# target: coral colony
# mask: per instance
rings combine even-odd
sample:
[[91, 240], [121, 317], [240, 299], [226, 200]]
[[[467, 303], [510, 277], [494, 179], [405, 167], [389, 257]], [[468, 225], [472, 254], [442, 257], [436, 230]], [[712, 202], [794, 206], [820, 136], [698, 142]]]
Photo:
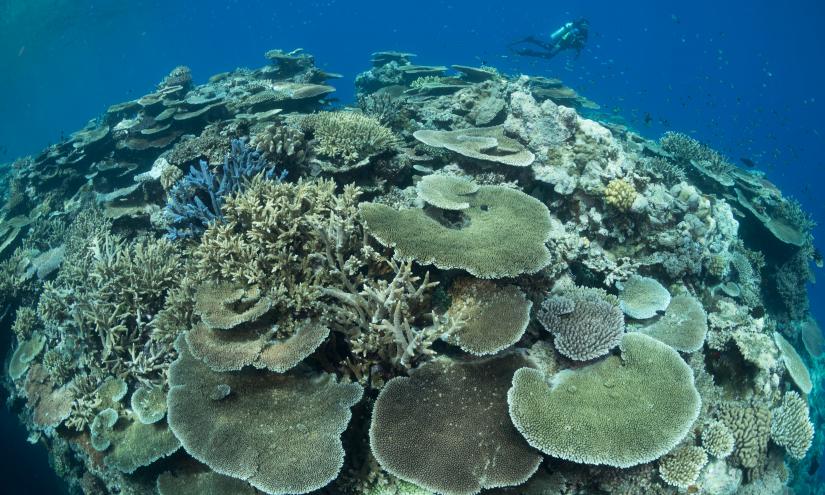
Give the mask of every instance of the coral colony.
[[505, 76], [490, 68], [416, 66], [408, 53], [379, 52], [357, 80], [358, 107], [334, 109], [328, 104], [330, 74], [318, 69], [309, 53], [271, 50], [265, 68], [221, 73], [196, 86], [187, 67], [177, 67], [149, 95], [116, 105], [63, 142], [14, 163], [0, 216], [0, 295], [15, 342], [4, 374], [11, 404], [35, 442], [47, 447], [54, 468], [76, 493], [183, 494], [546, 494], [766, 494], [794, 485], [803, 494], [824, 446], [811, 421], [823, 422], [808, 404], [821, 392], [823, 336], [809, 312], [805, 287], [814, 255], [811, 218], [762, 176], [739, 169], [718, 153], [684, 134], [669, 133], [655, 142], [599, 117], [598, 106], [552, 78]]

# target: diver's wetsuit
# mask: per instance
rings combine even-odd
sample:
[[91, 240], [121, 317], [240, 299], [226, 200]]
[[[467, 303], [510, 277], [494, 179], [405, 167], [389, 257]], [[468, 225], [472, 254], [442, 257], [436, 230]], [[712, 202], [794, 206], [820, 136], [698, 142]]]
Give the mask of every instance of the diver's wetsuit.
[[569, 49], [576, 50], [577, 56], [584, 47], [588, 37], [588, 24], [586, 20], [581, 19], [576, 21], [567, 23], [551, 34], [549, 41], [545, 41], [533, 36], [528, 37], [510, 44], [509, 49], [517, 55], [550, 59], [562, 51]]

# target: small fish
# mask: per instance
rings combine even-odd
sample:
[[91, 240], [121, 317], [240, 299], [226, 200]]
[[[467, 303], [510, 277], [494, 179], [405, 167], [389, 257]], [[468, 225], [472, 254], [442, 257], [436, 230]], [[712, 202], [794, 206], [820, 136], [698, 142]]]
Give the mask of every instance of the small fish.
[[740, 161], [747, 166], [753, 168], [757, 166], [757, 165], [754, 161], [749, 158], [744, 157], [740, 157]]
[[653, 120], [653, 117], [651, 116], [649, 112], [646, 112], [644, 116], [644, 123], [649, 126]]
[[25, 45], [24, 45], [22, 46], [21, 46], [18, 52], [18, 57], [22, 56], [25, 52]]

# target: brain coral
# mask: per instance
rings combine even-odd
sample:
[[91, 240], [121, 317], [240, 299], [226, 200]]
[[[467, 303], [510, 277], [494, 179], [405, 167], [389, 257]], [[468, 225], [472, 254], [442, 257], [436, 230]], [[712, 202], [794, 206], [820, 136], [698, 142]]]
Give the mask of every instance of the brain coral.
[[742, 405], [735, 403], [724, 403], [720, 409], [719, 418], [730, 430], [734, 436], [735, 444], [733, 459], [745, 468], [754, 468], [762, 465], [765, 460], [770, 431], [771, 417], [771, 411], [764, 406], [756, 406]]
[[684, 488], [694, 484], [698, 478], [703, 467], [707, 464], [708, 460], [707, 454], [701, 447], [691, 446], [686, 446], [678, 449], [662, 457], [659, 461], [659, 473], [662, 479], [669, 485]]
[[723, 422], [714, 420], [710, 422], [702, 429], [701, 436], [702, 447], [710, 454], [717, 458], [724, 458], [730, 455], [733, 451], [735, 445], [735, 441], [732, 432]]
[[295, 494], [306, 493], [324, 486], [337, 476], [343, 464], [344, 451], [339, 437], [351, 419], [350, 407], [359, 401], [363, 390], [358, 384], [338, 383], [331, 375], [277, 374], [250, 370], [238, 372], [217, 373], [192, 356], [182, 335], [175, 343], [179, 356], [169, 369], [168, 424], [188, 453], [217, 472], [240, 479], [269, 494]]
[[532, 303], [517, 286], [511, 285], [499, 287], [493, 282], [475, 279], [460, 279], [454, 283], [450, 290], [452, 303], [447, 313], [448, 318], [453, 324], [447, 340], [454, 343], [466, 352], [479, 356], [496, 353], [516, 343], [524, 333], [529, 322]]
[[481, 489], [522, 484], [536, 471], [542, 458], [526, 443], [509, 421], [505, 396], [514, 371], [528, 364], [527, 360], [516, 353], [503, 356], [468, 362], [454, 362], [444, 358], [430, 362], [411, 372], [410, 377], [396, 377], [387, 383], [376, 400], [369, 434], [372, 451], [382, 468], [399, 478], [446, 495], [477, 494]]
[[774, 332], [774, 340], [781, 353], [786, 368], [793, 381], [805, 395], [812, 393], [813, 385], [810, 373], [801, 357], [791, 343], [786, 340], [780, 333]]
[[796, 459], [804, 458], [813, 441], [814, 427], [811, 421], [807, 401], [793, 390], [784, 394], [780, 407], [773, 410], [770, 431], [771, 439], [777, 444], [784, 447], [791, 456]]
[[438, 208], [448, 210], [463, 210], [469, 208], [470, 204], [466, 200], [465, 195], [476, 193], [480, 187], [473, 182], [465, 178], [449, 175], [431, 174], [423, 177], [416, 186], [418, 197], [430, 204]]
[[623, 356], [613, 356], [576, 370], [563, 370], [547, 380], [538, 370], [526, 368], [516, 371], [508, 397], [510, 414], [514, 423], [530, 444], [551, 456], [586, 464], [601, 464], [619, 467], [629, 467], [656, 459], [675, 447], [686, 435], [699, 413], [701, 400], [694, 384], [693, 372], [674, 349], [652, 338], [638, 333], [624, 334], [620, 347]]
[[578, 287], [559, 295], [552, 295], [544, 301], [537, 317], [544, 328], [555, 336], [555, 346], [560, 353], [574, 360], [585, 361], [605, 355], [620, 343], [624, 330], [624, 318], [616, 298], [599, 289], [582, 287]]
[[682, 352], [694, 352], [702, 348], [708, 330], [707, 317], [702, 304], [694, 297], [688, 294], [681, 294], [672, 298], [663, 317], [651, 325], [644, 328], [642, 332], [661, 341]]
[[398, 210], [382, 204], [362, 203], [360, 209], [370, 231], [382, 245], [395, 247], [397, 255], [414, 259], [424, 265], [432, 264], [442, 269], [462, 269], [479, 278], [497, 278], [517, 276], [523, 273], [534, 273], [550, 263], [550, 254], [545, 244], [551, 234], [551, 218], [548, 210], [542, 202], [520, 191], [502, 186], [480, 186], [477, 192], [466, 197], [470, 207], [462, 211], [468, 221], [457, 227], [449, 226], [427, 215], [423, 210], [415, 208]]
[[651, 318], [661, 311], [665, 311], [671, 300], [671, 296], [667, 289], [654, 279], [634, 275], [620, 286], [619, 302], [621, 308], [627, 316], [636, 319], [646, 319]]

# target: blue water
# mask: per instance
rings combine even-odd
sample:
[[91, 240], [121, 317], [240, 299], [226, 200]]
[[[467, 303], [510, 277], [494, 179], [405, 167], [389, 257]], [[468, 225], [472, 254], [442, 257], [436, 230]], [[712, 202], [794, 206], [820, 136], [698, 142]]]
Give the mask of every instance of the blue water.
[[[203, 0], [197, 3], [172, 0], [144, 1], [2, 0], [0, 10], [0, 162], [37, 151], [78, 128], [116, 102], [145, 94], [175, 65], [190, 65], [198, 83], [212, 74], [242, 66], [256, 67], [264, 64], [263, 52], [271, 48], [303, 48], [315, 55], [319, 66], [345, 76], [334, 83], [343, 104], [353, 99], [353, 76], [369, 67], [369, 54], [375, 50], [396, 49], [418, 53], [418, 62], [428, 64], [477, 64], [484, 62], [508, 72], [556, 76], [653, 138], [670, 129], [684, 131], [724, 152], [735, 161], [748, 157], [788, 194], [798, 198], [820, 223], [814, 235], [825, 239], [825, 207], [819, 189], [825, 182], [825, 154], [821, 151], [825, 129], [825, 68], [823, 64], [825, 2], [812, 0], [778, 2], [735, 0], [696, 0], [685, 2], [591, 0], [587, 2], [524, 1], [520, 2], [437, 1], [393, 2], [369, 0], [313, 2]], [[586, 16], [591, 24], [591, 41], [580, 57], [561, 56], [551, 61], [508, 58], [505, 44], [530, 34], [545, 35], [569, 19]], [[820, 322], [825, 323], [825, 287], [812, 287], [811, 305]], [[16, 469], [13, 458], [3, 468]]]

